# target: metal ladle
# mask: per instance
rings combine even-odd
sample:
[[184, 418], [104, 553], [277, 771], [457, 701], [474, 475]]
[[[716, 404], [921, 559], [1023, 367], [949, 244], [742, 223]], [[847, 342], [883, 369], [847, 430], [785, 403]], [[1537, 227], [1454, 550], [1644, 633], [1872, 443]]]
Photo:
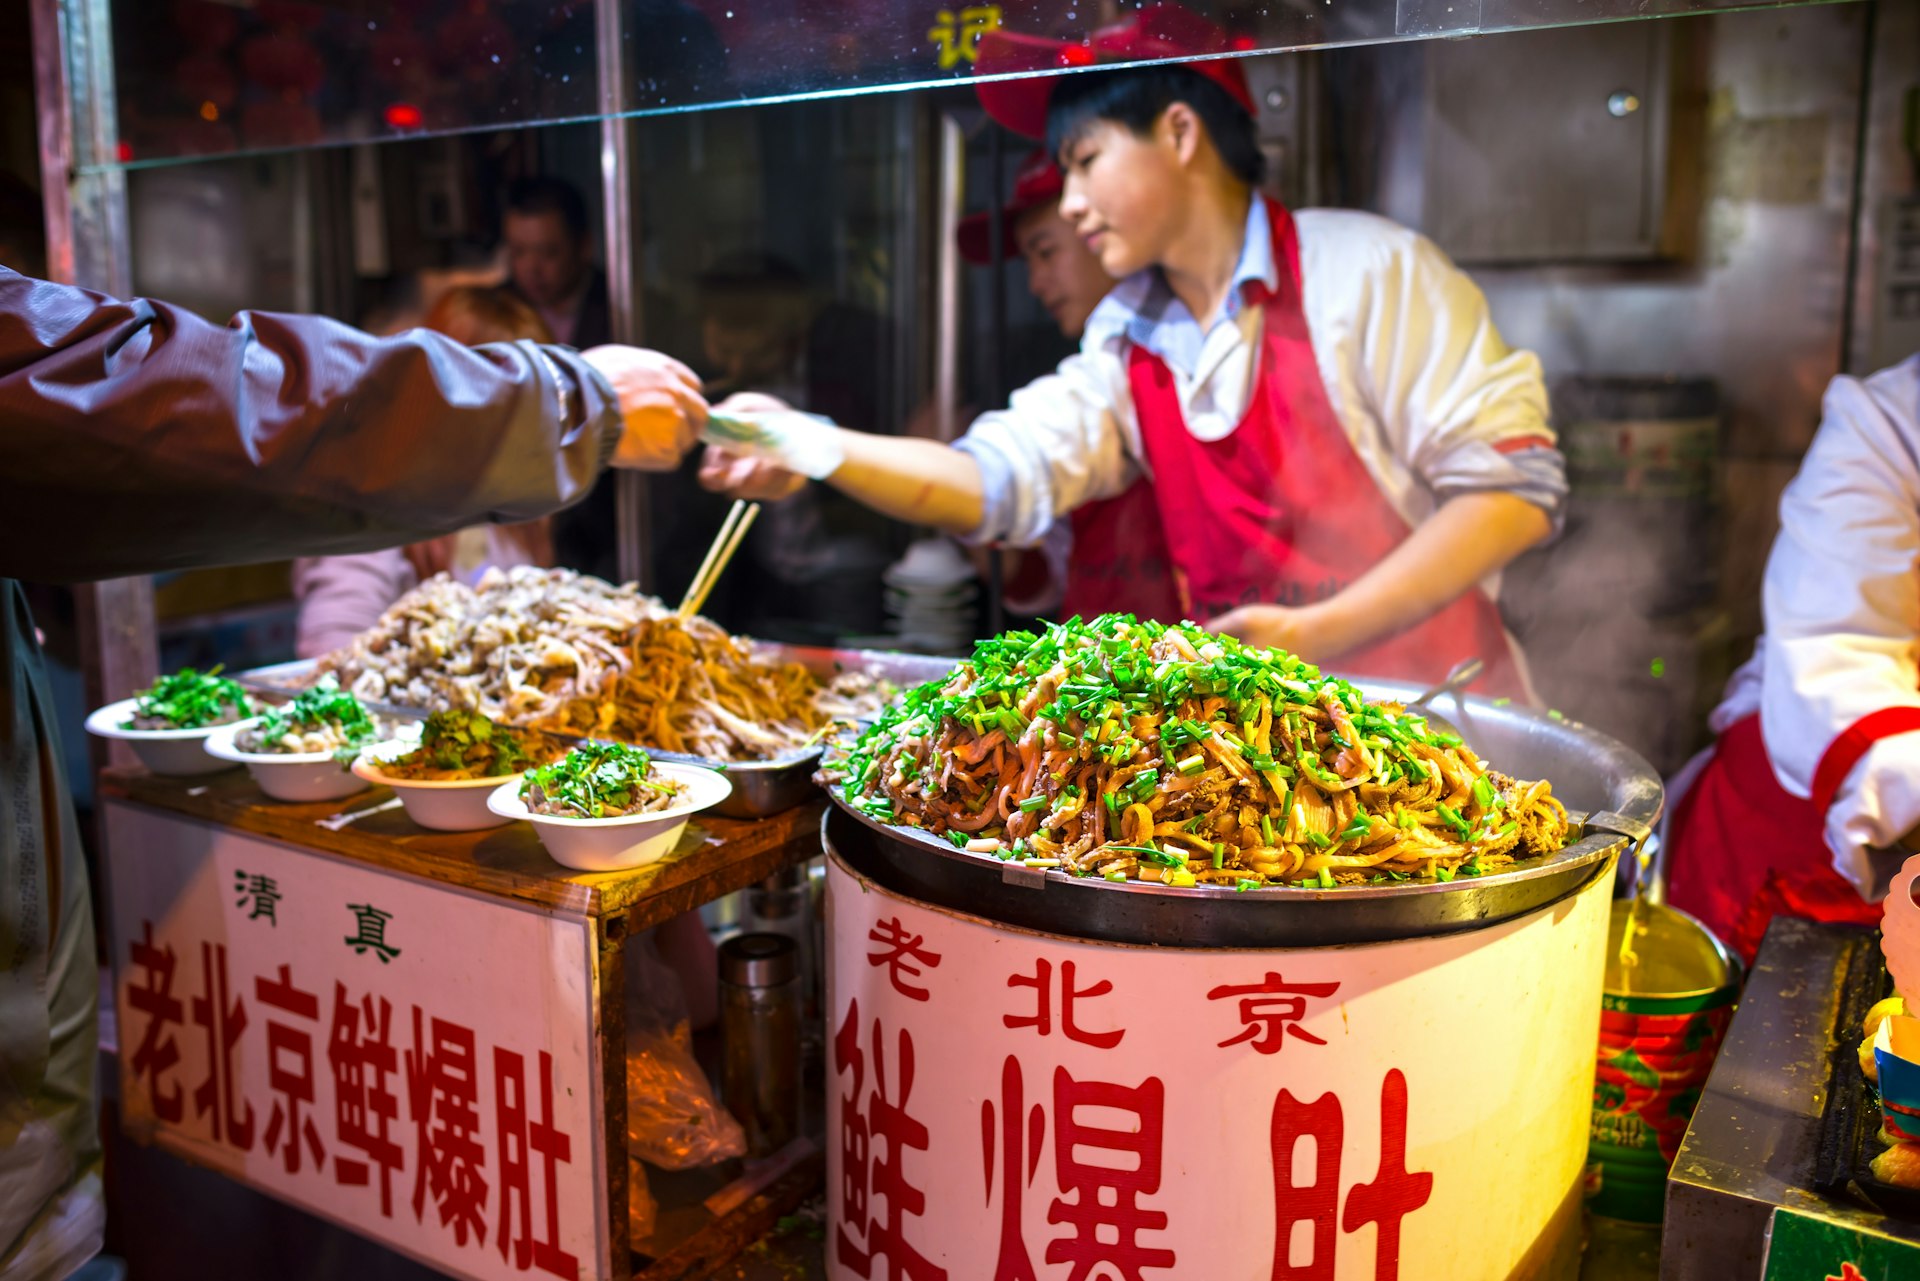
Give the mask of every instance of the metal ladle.
[[1444, 694], [1457, 694], [1481, 675], [1485, 668], [1484, 660], [1478, 657], [1469, 657], [1455, 664], [1440, 683], [1428, 689], [1406, 706], [1409, 711], [1418, 709], [1432, 727], [1443, 732], [1458, 735], [1459, 731], [1450, 721], [1434, 712], [1430, 706], [1432, 700]]

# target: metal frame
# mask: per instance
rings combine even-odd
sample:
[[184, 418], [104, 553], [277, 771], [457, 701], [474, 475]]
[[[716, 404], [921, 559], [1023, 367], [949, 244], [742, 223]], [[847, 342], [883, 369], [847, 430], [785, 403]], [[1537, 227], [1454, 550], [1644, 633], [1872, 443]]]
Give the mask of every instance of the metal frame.
[[[50, 277], [124, 298], [132, 292], [125, 175], [118, 170], [95, 168], [116, 155], [118, 140], [108, 0], [30, 0], [38, 132]], [[94, 705], [114, 701], [149, 683], [158, 671], [157, 643], [151, 579], [140, 577], [85, 584], [75, 590], [87, 695]]]

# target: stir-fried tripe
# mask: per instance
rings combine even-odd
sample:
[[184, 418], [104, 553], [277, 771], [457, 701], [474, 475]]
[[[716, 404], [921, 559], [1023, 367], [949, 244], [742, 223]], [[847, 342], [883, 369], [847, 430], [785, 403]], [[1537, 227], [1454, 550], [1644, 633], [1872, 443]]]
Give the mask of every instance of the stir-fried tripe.
[[755, 658], [750, 645], [703, 617], [680, 619], [653, 597], [571, 571], [522, 568], [489, 571], [474, 588], [443, 575], [430, 579], [390, 608], [372, 628], [318, 664], [362, 698], [413, 707], [474, 709], [496, 721], [570, 734], [607, 737], [720, 760], [768, 759], [807, 745], [848, 709], [865, 702], [869, 711], [884, 698], [868, 679], [848, 673], [826, 686], [799, 664]]
[[850, 799], [877, 818], [927, 829], [970, 851], [1106, 879], [1254, 887], [1271, 882], [1332, 884], [1480, 874], [1524, 857], [1553, 853], [1567, 842], [1568, 816], [1545, 782], [1523, 782], [1489, 771], [1462, 742], [1395, 704], [1367, 702], [1357, 688], [1281, 651], [1252, 648], [1187, 624], [1170, 626], [1107, 615], [984, 641], [947, 681], [924, 684], [894, 703], [836, 766]]

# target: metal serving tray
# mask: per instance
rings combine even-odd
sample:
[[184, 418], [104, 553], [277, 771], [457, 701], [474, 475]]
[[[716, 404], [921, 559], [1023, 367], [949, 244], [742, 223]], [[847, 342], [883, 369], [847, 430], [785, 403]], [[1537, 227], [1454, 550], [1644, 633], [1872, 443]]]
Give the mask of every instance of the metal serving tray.
[[[1150, 883], [1081, 878], [966, 852], [917, 828], [887, 825], [846, 804], [840, 788], [833, 788], [823, 836], [854, 870], [895, 892], [1026, 928], [1098, 941], [1177, 947], [1321, 947], [1450, 933], [1489, 926], [1557, 901], [1601, 875], [1656, 822], [1665, 797], [1660, 779], [1645, 760], [1621, 743], [1584, 725], [1473, 697], [1441, 698], [1463, 738], [1488, 762], [1519, 777], [1548, 779], [1562, 802], [1585, 822], [1578, 840], [1553, 855], [1517, 864], [1506, 871], [1452, 881], [1335, 887], [1267, 887], [1242, 893], [1228, 887], [1174, 888]], [[1408, 701], [1420, 692], [1417, 686], [1361, 678], [1355, 681], [1369, 698]]]
[[[712, 811], [723, 817], [762, 818], [808, 802], [819, 792], [813, 778], [823, 751], [818, 745], [767, 760], [725, 761], [663, 750], [646, 743], [636, 743], [664, 760], [699, 765], [723, 771], [734, 785], [731, 794]], [[754, 641], [754, 655], [773, 661], [796, 661], [824, 680], [848, 671], [869, 672], [905, 688], [945, 676], [959, 660], [886, 651], [796, 646]], [[247, 689], [291, 698], [314, 682], [316, 660], [299, 660], [240, 672], [234, 678]], [[423, 718], [427, 709], [369, 701], [368, 708], [381, 715], [406, 720]], [[581, 736], [539, 730], [554, 741], [571, 745], [581, 740]]]

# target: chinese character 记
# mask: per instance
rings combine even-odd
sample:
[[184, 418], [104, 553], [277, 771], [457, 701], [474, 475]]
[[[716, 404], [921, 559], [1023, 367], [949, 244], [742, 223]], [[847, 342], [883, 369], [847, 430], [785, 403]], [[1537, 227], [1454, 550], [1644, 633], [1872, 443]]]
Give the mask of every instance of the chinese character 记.
[[1315, 1045], [1325, 1045], [1325, 1040], [1304, 1030], [1299, 1024], [1305, 1016], [1307, 997], [1324, 998], [1333, 995], [1339, 982], [1287, 984], [1277, 972], [1267, 972], [1262, 983], [1238, 986], [1224, 985], [1213, 988], [1207, 994], [1209, 1001], [1239, 997], [1239, 1019], [1245, 1025], [1239, 1033], [1217, 1044], [1223, 1048], [1251, 1041], [1253, 1049], [1263, 1054], [1277, 1054], [1288, 1035]]
[[383, 965], [400, 954], [400, 950], [385, 943], [384, 934], [386, 923], [392, 919], [392, 915], [368, 905], [349, 905], [348, 909], [357, 915], [357, 934], [343, 939], [359, 955], [364, 955], [370, 948], [376, 953]]
[[183, 1023], [184, 1003], [171, 992], [177, 956], [171, 946], [155, 947], [151, 920], [143, 920], [143, 939], [130, 942], [130, 967], [140, 976], [137, 980], [129, 974], [127, 1000], [131, 1008], [148, 1016], [129, 1064], [134, 1079], [146, 1078], [154, 1112], [163, 1121], [178, 1123], [184, 1116], [184, 1095], [177, 1083], [171, 1083], [166, 1076], [181, 1058], [176, 1040], [167, 1029]]
[[[1036, 1103], [1028, 1114], [1024, 1101], [1024, 1079], [1019, 1061], [1010, 1054], [1003, 1062], [999, 1115], [992, 1099], [983, 1100], [981, 1129], [988, 1204], [992, 1204], [996, 1173], [999, 1177], [1001, 1206], [998, 1247], [993, 1281], [1039, 1281], [1022, 1230], [1024, 1190], [1032, 1183], [1047, 1123], [1043, 1109]], [[996, 1141], [1003, 1157], [996, 1167]]]
[[[398, 1071], [398, 1054], [391, 1042], [391, 1003], [368, 995], [360, 1005], [349, 1000], [344, 985], [337, 982], [327, 1056], [334, 1080], [337, 1144], [364, 1153], [380, 1171], [381, 1214], [392, 1218], [391, 1175], [402, 1167], [405, 1152], [389, 1130], [398, 1117], [398, 1097], [386, 1079]], [[368, 1162], [335, 1154], [336, 1181], [343, 1186], [365, 1186], [369, 1180]]]
[[[496, 1046], [493, 1051], [501, 1192], [496, 1244], [504, 1260], [511, 1240], [514, 1266], [524, 1272], [531, 1264], [552, 1275], [571, 1279], [579, 1276], [579, 1259], [559, 1246], [558, 1163], [570, 1162], [571, 1138], [553, 1124], [553, 1064], [550, 1052], [539, 1052], [539, 1120], [529, 1120], [523, 1055]], [[544, 1235], [536, 1238], [532, 1232], [531, 1155], [540, 1156], [544, 1186]], [[514, 1200], [519, 1202], [518, 1228], [512, 1227]]]
[[243, 871], [235, 870], [236, 907], [251, 907], [247, 919], [257, 919], [264, 916], [272, 926], [277, 927], [276, 904], [282, 897], [273, 878], [258, 875], [250, 876]]
[[[1075, 1002], [1105, 995], [1113, 990], [1112, 982], [1102, 979], [1083, 989], [1075, 986], [1076, 964], [1067, 960], [1060, 965], [1060, 1028], [1068, 1038], [1097, 1048], [1106, 1049], [1119, 1045], [1125, 1033], [1124, 1028], [1102, 1033], [1086, 1031], [1075, 1024]], [[1052, 1004], [1052, 963], [1043, 958], [1038, 960], [1034, 975], [1014, 974], [1007, 979], [1007, 987], [1032, 987], [1037, 993], [1037, 1009], [1033, 1016], [1003, 1015], [1003, 1025], [1010, 1029], [1033, 1027], [1043, 1038], [1053, 1031]]]
[[945, 9], [938, 11], [934, 25], [927, 33], [928, 39], [938, 47], [938, 66], [943, 70], [952, 70], [963, 61], [971, 64], [977, 60], [979, 40], [987, 32], [1003, 25], [1002, 9], [999, 5], [966, 6], [956, 13]]
[[895, 990], [908, 998], [924, 1002], [930, 999], [928, 990], [905, 983], [902, 975], [917, 978], [923, 972], [914, 961], [931, 968], [938, 968], [942, 956], [923, 948], [924, 935], [907, 933], [899, 918], [895, 917], [881, 923], [869, 932], [869, 939], [882, 945], [887, 950], [870, 952], [867, 957], [869, 965], [874, 967], [887, 966], [890, 981]]
[[[324, 1166], [325, 1157], [317, 1128], [310, 1114], [303, 1114], [316, 1101], [311, 1031], [270, 1017], [266, 1026], [268, 1052], [266, 1061], [270, 1088], [277, 1094], [263, 1139], [268, 1153], [281, 1155], [288, 1174], [299, 1174], [303, 1139], [317, 1171]], [[256, 977], [256, 998], [261, 1006], [276, 1009], [310, 1022], [318, 1019], [319, 1003], [316, 995], [293, 986], [289, 964], [280, 964], [278, 980]]]
[[208, 1076], [192, 1092], [196, 1116], [210, 1116], [212, 1136], [216, 1142], [224, 1141], [243, 1151], [252, 1150], [255, 1118], [251, 1104], [241, 1097], [236, 1104], [237, 1085], [233, 1062], [233, 1050], [249, 1021], [241, 998], [228, 999], [227, 950], [224, 944], [201, 943], [204, 981], [203, 993], [191, 1000], [191, 1018], [205, 1030], [208, 1053]]
[[[836, 1242], [838, 1262], [872, 1281], [874, 1260], [887, 1259], [886, 1281], [945, 1281], [946, 1271], [932, 1264], [906, 1239], [907, 1217], [920, 1217], [926, 1210], [925, 1192], [910, 1183], [906, 1168], [906, 1153], [928, 1150], [929, 1131], [907, 1111], [914, 1078], [913, 1042], [905, 1029], [898, 1034], [894, 1100], [889, 1100], [885, 1031], [877, 1019], [872, 1024], [870, 1043], [873, 1066], [873, 1088], [862, 1101], [860, 1091], [865, 1075], [865, 1057], [859, 1045], [859, 1009], [855, 1000], [834, 1039], [834, 1073], [852, 1072], [854, 1091], [843, 1099], [841, 1122], [843, 1159], [842, 1215]], [[884, 1198], [888, 1209], [884, 1218], [870, 1214], [874, 1199]], [[846, 1229], [849, 1224], [858, 1229], [863, 1240], [857, 1243]]]
[[489, 1186], [482, 1172], [484, 1150], [479, 1139], [479, 1091], [475, 1035], [471, 1029], [437, 1018], [431, 1019], [431, 1047], [423, 1036], [421, 1008], [415, 1005], [412, 1012], [414, 1048], [407, 1052], [405, 1061], [409, 1106], [416, 1127], [417, 1173], [411, 1204], [417, 1220], [421, 1219], [427, 1194], [432, 1192], [442, 1227], [452, 1225], [457, 1245], [465, 1245], [469, 1234], [485, 1241], [484, 1209]]
[[[1054, 1078], [1055, 1165], [1060, 1193], [1048, 1209], [1048, 1223], [1066, 1224], [1072, 1231], [1048, 1243], [1046, 1262], [1072, 1264], [1069, 1281], [1084, 1281], [1102, 1264], [1112, 1269], [1124, 1281], [1142, 1281], [1143, 1269], [1172, 1269], [1176, 1256], [1172, 1250], [1141, 1245], [1137, 1234], [1166, 1229], [1168, 1214], [1139, 1205], [1140, 1199], [1158, 1193], [1161, 1179], [1165, 1095], [1162, 1080], [1150, 1076], [1138, 1087], [1073, 1080], [1064, 1068], [1056, 1068]], [[1074, 1113], [1081, 1108], [1100, 1108], [1102, 1120], [1116, 1112], [1131, 1113], [1137, 1125], [1126, 1130], [1081, 1122]], [[1114, 1162], [1081, 1161], [1076, 1152], [1113, 1154]]]

